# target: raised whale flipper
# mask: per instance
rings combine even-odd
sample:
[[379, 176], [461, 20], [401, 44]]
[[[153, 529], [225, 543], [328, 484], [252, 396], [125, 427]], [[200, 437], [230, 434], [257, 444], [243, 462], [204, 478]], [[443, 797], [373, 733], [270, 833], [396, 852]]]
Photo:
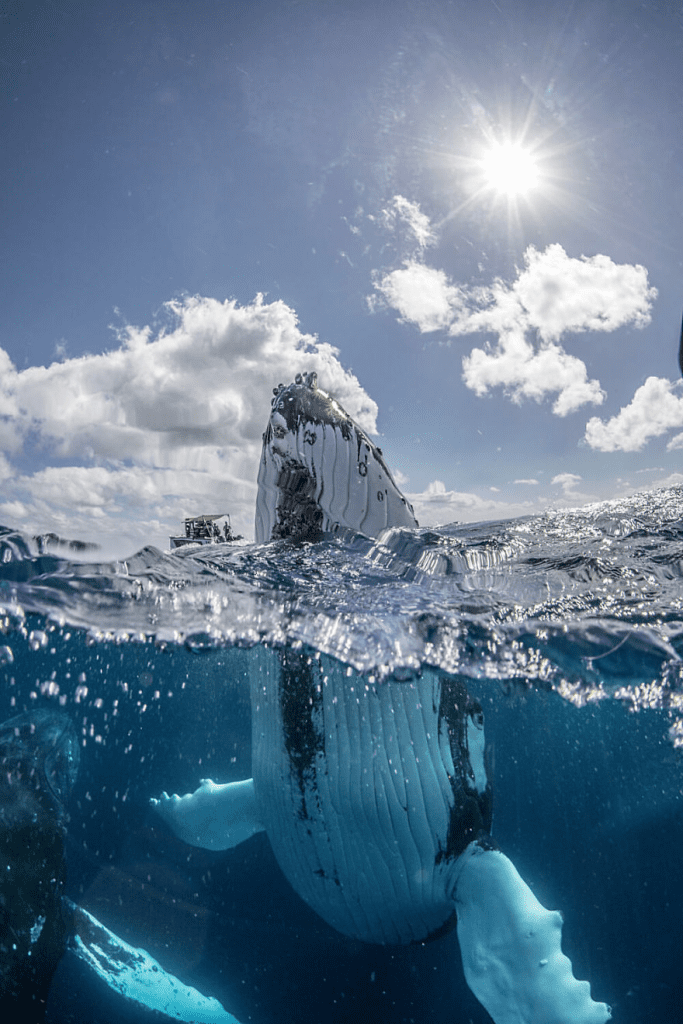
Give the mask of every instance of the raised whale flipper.
[[257, 810], [253, 779], [218, 785], [209, 779], [203, 779], [195, 792], [181, 797], [175, 794], [170, 796], [164, 792], [159, 799], [151, 798], [151, 805], [167, 823], [177, 837], [187, 844], [216, 851], [234, 848], [252, 835], [264, 829]]
[[382, 530], [395, 526], [414, 527], [418, 525], [411, 506], [397, 487], [380, 451], [333, 397], [317, 387], [316, 373], [297, 376], [293, 384], [275, 388], [269, 421], [265, 432], [258, 476], [255, 529], [256, 541], [260, 543], [281, 538], [316, 540], [325, 532], [344, 527], [376, 538]]

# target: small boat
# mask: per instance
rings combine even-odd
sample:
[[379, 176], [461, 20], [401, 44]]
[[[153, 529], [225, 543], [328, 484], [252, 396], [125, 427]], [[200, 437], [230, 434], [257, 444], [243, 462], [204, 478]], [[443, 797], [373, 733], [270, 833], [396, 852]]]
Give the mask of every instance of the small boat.
[[234, 535], [231, 527], [230, 514], [211, 514], [184, 518], [184, 534], [170, 537], [170, 546], [171, 550], [192, 544], [198, 544], [202, 545], [224, 543], [230, 543], [242, 539], [242, 535]]

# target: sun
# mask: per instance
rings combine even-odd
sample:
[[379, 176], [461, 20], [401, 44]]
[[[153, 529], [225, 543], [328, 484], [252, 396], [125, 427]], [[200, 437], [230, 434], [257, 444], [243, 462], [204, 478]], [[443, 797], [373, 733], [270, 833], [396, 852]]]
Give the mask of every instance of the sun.
[[488, 185], [497, 191], [510, 197], [526, 195], [539, 183], [539, 171], [535, 160], [529, 150], [518, 144], [512, 143], [494, 144], [482, 160], [482, 168]]

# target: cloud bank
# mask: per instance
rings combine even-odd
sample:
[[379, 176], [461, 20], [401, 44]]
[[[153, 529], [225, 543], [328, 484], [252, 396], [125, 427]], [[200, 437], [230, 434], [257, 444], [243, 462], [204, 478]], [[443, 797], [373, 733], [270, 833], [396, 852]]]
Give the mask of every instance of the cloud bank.
[[494, 519], [503, 519], [530, 514], [539, 510], [543, 503], [527, 501], [520, 502], [491, 499], [469, 492], [459, 492], [447, 489], [442, 481], [434, 480], [420, 493], [406, 492], [421, 526], [425, 527], [443, 525], [455, 522], [473, 522]]
[[425, 264], [421, 252], [408, 258], [399, 269], [372, 275], [376, 295], [370, 301], [371, 308], [379, 301], [397, 311], [401, 321], [415, 325], [423, 334], [440, 330], [450, 338], [477, 333], [497, 334], [497, 341], [472, 350], [463, 359], [463, 381], [476, 394], [482, 396], [499, 386], [516, 404], [528, 398], [540, 402], [554, 395], [553, 413], [563, 417], [586, 404], [602, 404], [605, 394], [598, 380], [590, 380], [584, 361], [565, 350], [559, 339], [569, 332], [608, 332], [629, 324], [641, 328], [650, 322], [651, 305], [658, 292], [648, 284], [647, 270], [642, 265], [616, 264], [606, 255], [570, 258], [560, 244], [551, 244], [541, 253], [531, 246], [524, 253], [524, 266], [511, 284], [498, 279], [490, 286], [473, 288], [451, 281], [444, 271]]
[[[121, 557], [149, 542], [166, 549], [169, 535], [178, 531], [183, 516], [205, 512], [230, 512], [235, 530], [252, 538], [258, 462], [273, 387], [300, 372], [317, 371], [321, 386], [330, 391], [366, 430], [375, 434], [377, 407], [353, 375], [341, 366], [338, 350], [299, 330], [294, 312], [282, 302], [265, 303], [260, 297], [246, 307], [199, 296], [168, 304], [165, 328], [127, 326], [117, 332], [112, 350], [17, 371], [6, 352], [0, 348], [0, 524], [19, 528], [30, 534], [53, 531], [64, 537], [99, 541], [106, 557]], [[409, 494], [422, 525], [501, 518], [533, 512], [539, 502], [501, 500], [450, 490], [436, 479], [422, 492]], [[399, 486], [407, 488], [408, 480], [396, 471]]]
[[[618, 414], [605, 422], [597, 417], [592, 417], [586, 425], [585, 439], [591, 447], [605, 452], [622, 451], [638, 451], [651, 439], [662, 435], [673, 429], [683, 426], [683, 398], [681, 382], [673, 383], [666, 379], [651, 376], [637, 389], [631, 402], [620, 410]], [[669, 450], [683, 447], [683, 434], [679, 434], [670, 440], [667, 446]]]
[[[365, 429], [375, 433], [377, 408], [354, 376], [342, 367], [337, 349], [299, 331], [295, 313], [282, 302], [265, 303], [260, 296], [250, 306], [195, 296], [166, 306], [170, 324], [158, 330], [128, 326], [117, 332], [115, 349], [18, 371], [0, 348], [0, 522], [32, 532], [52, 530], [64, 536], [115, 542], [167, 544], [168, 532], [177, 532], [182, 516], [206, 512], [231, 512], [234, 527], [251, 538], [259, 454], [274, 385], [289, 382], [297, 372], [317, 371], [321, 387], [330, 391]], [[38, 467], [31, 472], [20, 471], [28, 462]]]

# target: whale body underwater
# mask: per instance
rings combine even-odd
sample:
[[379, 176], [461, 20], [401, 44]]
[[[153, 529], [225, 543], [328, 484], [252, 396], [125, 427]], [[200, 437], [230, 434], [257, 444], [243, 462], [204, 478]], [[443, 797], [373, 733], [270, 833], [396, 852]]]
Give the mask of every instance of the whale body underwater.
[[[151, 803], [177, 836], [191, 845], [216, 850], [233, 848], [255, 833], [265, 830], [281, 870], [299, 896], [335, 929], [356, 939], [379, 944], [403, 944], [433, 938], [456, 927], [467, 984], [497, 1024], [604, 1024], [612, 1014], [606, 1004], [592, 1001], [589, 983], [577, 980], [561, 947], [561, 914], [544, 909], [491, 836], [492, 789], [486, 762], [483, 711], [459, 678], [413, 676], [350, 682], [343, 670], [323, 674], [320, 663], [288, 648], [279, 655], [279, 672], [265, 671], [251, 682], [252, 778], [226, 785], [203, 779], [194, 794], [162, 796]], [[313, 541], [342, 528], [377, 538], [384, 530], [418, 526], [412, 508], [397, 486], [380, 451], [311, 373], [275, 390], [259, 468], [255, 531], [257, 541]]]
[[16, 1014], [28, 1022], [40, 1019], [44, 1010], [52, 977], [65, 950], [70, 928], [69, 914], [62, 899], [65, 877], [66, 803], [78, 772], [79, 750], [75, 729], [66, 716], [47, 709], [37, 709], [31, 713], [17, 715], [0, 725], [0, 1008], [8, 1021]]
[[[113, 1013], [150, 1013], [197, 1024], [237, 1024], [216, 999], [206, 997], [168, 972], [145, 950], [134, 948], [65, 896], [66, 867], [67, 805], [79, 771], [79, 740], [73, 723], [65, 712], [44, 705], [21, 713], [0, 724], [0, 1020], [7, 1023], [40, 1024], [51, 1017], [48, 1004], [54, 977], [59, 969], [68, 989], [85, 974], [90, 990], [94, 984], [100, 1004], [106, 993], [114, 993]], [[88, 997], [78, 1005], [79, 1020], [88, 1018]]]

